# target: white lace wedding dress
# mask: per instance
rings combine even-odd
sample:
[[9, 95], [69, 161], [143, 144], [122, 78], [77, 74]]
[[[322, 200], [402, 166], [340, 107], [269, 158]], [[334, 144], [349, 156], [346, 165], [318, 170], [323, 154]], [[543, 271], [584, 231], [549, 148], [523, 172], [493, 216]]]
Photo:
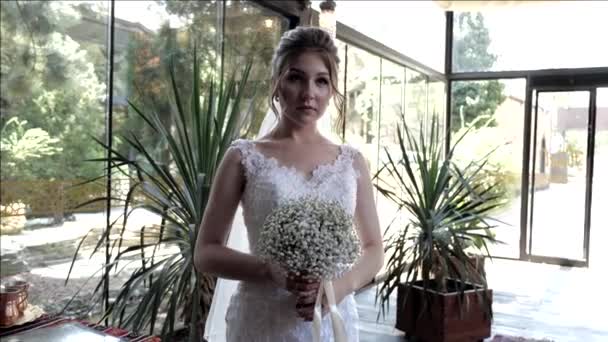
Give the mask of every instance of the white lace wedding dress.
[[[298, 198], [307, 195], [314, 195], [324, 199], [335, 200], [342, 204], [347, 212], [354, 214], [356, 198], [358, 172], [353, 168], [353, 159], [357, 150], [345, 145], [341, 145], [339, 155], [334, 162], [318, 166], [309, 177], [292, 168], [280, 165], [276, 159], [263, 155], [250, 140], [236, 140], [232, 146], [240, 150], [247, 180], [241, 203], [244, 221], [247, 231], [250, 250], [254, 252], [258, 239], [260, 230], [267, 215], [285, 200]], [[230, 342], [243, 341], [260, 342], [303, 341], [310, 342], [312, 338], [312, 323], [303, 320], [297, 316], [295, 309], [295, 299], [292, 294], [271, 284], [259, 284], [240, 282], [230, 301], [226, 315], [226, 340]], [[353, 294], [344, 299], [338, 306], [346, 327], [348, 341], [358, 341], [358, 315]], [[333, 341], [331, 323], [327, 314], [322, 323], [322, 341]]]

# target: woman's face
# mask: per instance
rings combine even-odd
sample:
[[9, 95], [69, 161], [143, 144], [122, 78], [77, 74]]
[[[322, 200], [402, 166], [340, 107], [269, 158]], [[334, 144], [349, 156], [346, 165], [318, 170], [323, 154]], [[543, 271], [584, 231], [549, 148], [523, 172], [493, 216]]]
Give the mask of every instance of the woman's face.
[[332, 94], [332, 89], [329, 71], [319, 54], [314, 52], [304, 52], [294, 58], [292, 62], [288, 64], [287, 69], [279, 83], [278, 92], [282, 118], [291, 122], [299, 126], [304, 126], [315, 123], [323, 114], [327, 107]]

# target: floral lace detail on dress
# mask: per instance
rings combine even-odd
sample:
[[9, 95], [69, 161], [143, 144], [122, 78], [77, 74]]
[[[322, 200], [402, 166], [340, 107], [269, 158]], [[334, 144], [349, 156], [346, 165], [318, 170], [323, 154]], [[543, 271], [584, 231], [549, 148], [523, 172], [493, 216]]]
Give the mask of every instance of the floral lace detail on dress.
[[354, 148], [346, 145], [341, 145], [339, 154], [333, 162], [317, 166], [308, 177], [292, 167], [281, 165], [275, 158], [266, 156], [257, 150], [253, 141], [245, 140], [236, 140], [232, 145], [240, 150], [247, 180], [241, 203], [243, 208], [244, 221], [249, 234], [250, 250], [254, 251], [259, 231], [266, 217], [275, 207], [288, 200], [292, 200], [305, 196], [313, 196], [328, 200], [334, 200], [342, 204], [347, 213], [354, 215], [358, 174], [353, 166], [354, 158], [357, 152]]
[[[247, 229], [250, 250], [255, 252], [260, 230], [267, 216], [275, 208], [283, 202], [305, 196], [314, 196], [322, 199], [338, 201], [347, 212], [353, 215], [355, 210], [358, 172], [353, 165], [357, 151], [348, 145], [341, 145], [339, 154], [333, 162], [317, 166], [310, 175], [305, 175], [292, 167], [281, 165], [276, 158], [266, 156], [257, 149], [254, 142], [247, 140], [235, 140], [231, 146], [240, 151], [242, 163], [246, 177], [246, 183], [241, 202], [244, 220]], [[310, 341], [312, 337], [311, 332], [311, 323], [298, 318], [295, 312], [295, 298], [288, 292], [268, 284], [254, 284], [242, 282], [231, 300], [226, 317], [227, 325], [227, 341]], [[340, 303], [339, 308], [347, 328], [349, 341], [359, 341], [357, 328], [358, 316], [353, 295], [349, 295]], [[326, 316], [323, 321], [322, 341], [333, 341], [330, 321]]]

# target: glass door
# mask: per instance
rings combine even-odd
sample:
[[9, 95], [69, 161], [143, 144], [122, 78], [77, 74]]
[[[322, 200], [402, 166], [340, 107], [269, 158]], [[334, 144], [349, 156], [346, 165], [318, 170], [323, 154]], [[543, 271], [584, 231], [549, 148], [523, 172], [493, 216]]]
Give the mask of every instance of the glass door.
[[596, 88], [562, 89], [547, 87], [532, 88], [530, 135], [528, 203], [526, 214], [526, 243], [524, 257], [534, 261], [576, 266], [589, 266], [589, 241], [591, 190], [593, 170], [593, 162]]

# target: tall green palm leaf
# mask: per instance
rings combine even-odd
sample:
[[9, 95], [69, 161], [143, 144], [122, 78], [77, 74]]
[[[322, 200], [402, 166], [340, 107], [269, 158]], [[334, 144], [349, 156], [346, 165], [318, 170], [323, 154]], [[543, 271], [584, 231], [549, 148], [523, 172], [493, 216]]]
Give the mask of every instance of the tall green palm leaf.
[[[113, 325], [123, 326], [138, 331], [148, 328], [152, 332], [158, 324], [158, 319], [166, 313], [162, 327], [164, 340], [173, 335], [177, 321], [183, 316], [189, 328], [189, 341], [200, 341], [215, 284], [214, 278], [196, 273], [193, 262], [194, 249], [199, 227], [208, 200], [211, 185], [217, 166], [231, 143], [236, 137], [251, 108], [240, 108], [252, 64], [248, 62], [237, 81], [236, 73], [226, 81], [210, 82], [205, 90], [201, 89], [200, 72], [195, 49], [189, 105], [178, 88], [173, 64], [170, 71], [175, 108], [170, 114], [170, 126], [166, 125], [157, 113], [146, 111], [129, 101], [131, 107], [155, 133], [166, 150], [161, 161], [151, 146], [145, 146], [133, 132], [123, 137], [126, 143], [139, 157], [135, 160], [99, 141], [111, 154], [110, 160], [104, 158], [96, 160], [113, 165], [111, 172], [122, 172], [131, 182], [126, 198], [112, 198], [113, 203], [120, 202], [123, 212], [98, 240], [90, 256], [102, 251], [105, 239], [110, 239], [112, 261], [103, 267], [107, 273], [113, 268], [118, 273], [127, 265], [135, 263], [139, 265], [122, 285], [118, 294], [103, 316], [110, 318]], [[134, 210], [143, 210], [160, 217], [158, 224], [142, 226], [138, 241], [129, 241], [126, 227]], [[94, 298], [101, 299], [102, 278], [95, 289]], [[72, 262], [72, 268], [84, 241], [86, 235], [79, 244]], [[124, 172], [122, 166], [128, 166], [130, 172]], [[107, 201], [105, 197], [92, 201]], [[106, 234], [113, 230], [112, 236]]]
[[[455, 278], [457, 284], [466, 284], [467, 280], [474, 278], [481, 279], [483, 288], [487, 286], [484, 276], [480, 275], [467, 254], [467, 247], [480, 246], [479, 254], [489, 256], [488, 244], [498, 242], [490, 231], [496, 226], [491, 223], [496, 222], [491, 216], [492, 211], [502, 204], [499, 195], [491, 191], [495, 184], [484, 184], [478, 181], [478, 175], [486, 164], [488, 155], [461, 168], [453, 162], [454, 151], [464, 135], [444, 154], [437, 118], [432, 119], [430, 130], [426, 135], [421, 123], [418, 138], [413, 135], [402, 116], [398, 131], [399, 153], [392, 154], [385, 148], [386, 160], [374, 176], [376, 189], [399, 208], [397, 215], [409, 218], [405, 221], [393, 220], [387, 229], [386, 248], [388, 253], [387, 276], [379, 286], [377, 295], [384, 315], [390, 303], [390, 296], [400, 283], [409, 283], [421, 280], [425, 291], [430, 289], [446, 291], [446, 277]], [[472, 241], [481, 241], [480, 245], [473, 245]]]

